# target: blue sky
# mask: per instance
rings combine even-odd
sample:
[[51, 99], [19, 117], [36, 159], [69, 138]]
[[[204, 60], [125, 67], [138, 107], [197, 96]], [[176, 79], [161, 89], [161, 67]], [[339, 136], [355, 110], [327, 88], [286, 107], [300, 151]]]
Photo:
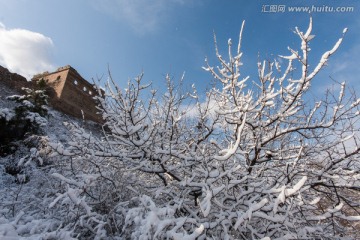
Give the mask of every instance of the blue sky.
[[[360, 90], [359, 82], [360, 28], [360, 2], [356, 0], [331, 1], [305, 0], [301, 1], [267, 0], [246, 1], [242, 0], [64, 0], [0, 0], [0, 64], [13, 70], [29, 76], [35, 72], [50, 70], [69, 64], [76, 68], [81, 75], [88, 80], [102, 76], [106, 80], [108, 64], [115, 80], [122, 86], [131, 78], [144, 71], [144, 82], [153, 82], [155, 88], [161, 88], [164, 84], [164, 77], [168, 72], [176, 81], [185, 71], [185, 84], [189, 86], [194, 83], [200, 90], [204, 90], [211, 80], [211, 76], [202, 70], [205, 56], [215, 65], [213, 38], [213, 30], [216, 33], [220, 50], [226, 51], [228, 38], [237, 39], [242, 21], [246, 21], [243, 37], [244, 64], [243, 73], [256, 80], [258, 55], [262, 59], [275, 59], [279, 54], [288, 55], [287, 47], [299, 47], [299, 41], [293, 32], [296, 26], [305, 31], [309, 21], [309, 13], [301, 12], [290, 12], [289, 7], [305, 6], [330, 7], [353, 7], [353, 12], [312, 12], [314, 28], [313, 32], [316, 36], [312, 43], [312, 53], [314, 65], [324, 51], [329, 50], [341, 35], [344, 27], [350, 28], [343, 43], [330, 62], [325, 72], [318, 76], [317, 90], [333, 84], [329, 76], [339, 81], [345, 80]], [[270, 12], [270, 5], [285, 5], [285, 12]]]

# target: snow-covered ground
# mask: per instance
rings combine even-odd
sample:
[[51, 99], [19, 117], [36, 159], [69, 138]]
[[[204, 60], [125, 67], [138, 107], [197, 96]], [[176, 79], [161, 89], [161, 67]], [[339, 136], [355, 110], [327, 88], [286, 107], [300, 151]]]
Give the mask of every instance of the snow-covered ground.
[[[69, 132], [63, 123], [72, 122], [93, 132], [97, 132], [99, 128], [95, 123], [87, 123], [54, 110], [50, 108], [46, 126], [42, 127], [42, 134], [35, 136], [29, 136], [24, 140], [13, 143], [13, 152], [6, 156], [0, 156], [0, 240], [7, 240], [28, 239], [32, 240], [43, 239], [71, 239], [70, 232], [60, 231], [63, 219], [58, 218], [55, 210], [49, 211], [48, 207], [51, 200], [57, 193], [55, 182], [51, 174], [62, 164], [60, 158], [49, 158], [53, 150], [48, 144], [50, 142], [59, 142], [65, 145], [69, 138]], [[12, 101], [7, 100], [6, 96], [17, 94], [16, 92], [0, 83], [0, 109], [12, 109], [16, 104]]]

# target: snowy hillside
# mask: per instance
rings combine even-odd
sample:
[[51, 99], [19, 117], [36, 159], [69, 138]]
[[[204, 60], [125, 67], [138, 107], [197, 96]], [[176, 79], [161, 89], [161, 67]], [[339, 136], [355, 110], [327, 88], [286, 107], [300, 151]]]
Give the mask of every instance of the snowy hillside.
[[[56, 196], [58, 187], [50, 174], [63, 165], [60, 158], [51, 158], [50, 156], [53, 151], [48, 142], [59, 142], [65, 145], [69, 139], [69, 131], [64, 124], [70, 122], [86, 128], [91, 132], [96, 132], [99, 134], [99, 126], [93, 123], [87, 123], [56, 111], [50, 108], [47, 120], [47, 125], [42, 127], [42, 134], [27, 136], [25, 140], [21, 140], [13, 142], [10, 150], [10, 154], [0, 156], [0, 240], [35, 239], [72, 239], [65, 233], [59, 233], [56, 231], [61, 225], [63, 220], [56, 217], [56, 211], [46, 211], [50, 202], [50, 196]], [[6, 99], [6, 96], [19, 94], [0, 83], [0, 109], [10, 109], [18, 105], [12, 101]]]

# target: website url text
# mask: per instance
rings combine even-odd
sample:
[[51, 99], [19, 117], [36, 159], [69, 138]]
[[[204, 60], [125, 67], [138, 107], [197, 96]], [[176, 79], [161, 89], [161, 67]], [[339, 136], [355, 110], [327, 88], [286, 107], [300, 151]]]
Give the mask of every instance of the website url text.
[[261, 12], [266, 13], [273, 13], [298, 12], [308, 12], [329, 13], [339, 13], [354, 12], [354, 7], [352, 6], [339, 6], [337, 7], [324, 5], [320, 6], [314, 6], [316, 5], [308, 6], [296, 6], [276, 5], [263, 5], [261, 11]]

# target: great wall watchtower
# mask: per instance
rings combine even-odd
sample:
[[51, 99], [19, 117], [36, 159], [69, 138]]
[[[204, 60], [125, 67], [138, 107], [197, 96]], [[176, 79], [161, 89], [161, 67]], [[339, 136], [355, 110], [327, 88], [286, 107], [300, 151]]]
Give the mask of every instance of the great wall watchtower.
[[46, 84], [53, 89], [53, 96], [50, 96], [50, 103], [53, 108], [76, 117], [94, 121], [99, 123], [102, 122], [101, 116], [98, 114], [97, 104], [94, 98], [97, 94], [97, 92], [94, 88], [94, 86], [87, 81], [73, 68], [69, 65], [59, 68], [55, 71], [50, 73], [46, 72], [34, 76], [32, 81], [37, 81], [41, 79], [45, 80]]

